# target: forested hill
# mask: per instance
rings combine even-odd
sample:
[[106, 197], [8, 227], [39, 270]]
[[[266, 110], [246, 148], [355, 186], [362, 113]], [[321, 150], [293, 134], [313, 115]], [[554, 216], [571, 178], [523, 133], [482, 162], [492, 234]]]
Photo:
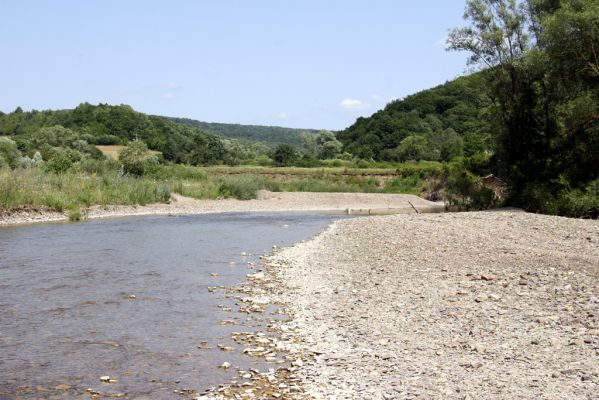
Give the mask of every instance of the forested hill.
[[490, 136], [489, 118], [484, 116], [488, 111], [491, 102], [486, 93], [488, 84], [482, 72], [462, 77], [431, 89], [426, 90], [388, 104], [385, 108], [367, 118], [359, 118], [353, 125], [338, 133], [337, 137], [344, 145], [346, 151], [361, 158], [378, 160], [401, 161], [412, 159], [439, 160], [447, 161], [456, 156], [464, 155], [468, 156], [488, 150], [492, 146]]
[[198, 121], [193, 119], [168, 117], [172, 121], [192, 126], [197, 128], [205, 132], [216, 134], [233, 139], [250, 142], [262, 142], [272, 147], [282, 143], [290, 144], [297, 148], [301, 147], [302, 143], [300, 136], [303, 133], [317, 134], [320, 131], [311, 129], [298, 129], [274, 126], [249, 125], [218, 123]]
[[42, 150], [42, 156], [47, 152], [50, 157], [50, 148], [63, 148], [90, 147], [87, 145], [122, 145], [134, 140], [144, 141], [150, 149], [161, 152], [164, 158], [171, 161], [196, 164], [222, 163], [227, 153], [226, 145], [220, 136], [205, 133], [194, 127], [176, 123], [166, 118], [147, 115], [136, 111], [126, 104], [116, 106], [105, 104], [94, 105], [87, 103], [82, 103], [74, 109], [61, 110], [23, 111], [20, 107], [10, 113], [0, 113], [0, 136], [5, 136], [16, 142], [23, 153], [28, 154], [36, 150]]

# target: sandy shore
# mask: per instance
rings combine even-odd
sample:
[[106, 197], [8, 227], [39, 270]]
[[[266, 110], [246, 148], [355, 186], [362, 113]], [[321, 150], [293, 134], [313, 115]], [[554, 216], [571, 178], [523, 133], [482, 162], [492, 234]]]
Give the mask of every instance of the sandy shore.
[[[195, 214], [227, 212], [267, 212], [302, 211], [347, 212], [358, 214], [384, 214], [430, 212], [438, 212], [443, 210], [443, 205], [425, 200], [413, 195], [357, 193], [314, 193], [292, 192], [277, 192], [259, 191], [257, 199], [244, 201], [234, 199], [212, 200], [198, 200], [174, 194], [170, 204], [154, 204], [143, 206], [94, 206], [82, 211], [82, 218], [91, 219], [130, 216], [155, 215], [172, 215]], [[0, 226], [48, 222], [68, 221], [68, 214], [45, 210], [24, 210], [8, 214], [0, 214]]]
[[278, 371], [232, 391], [240, 398], [254, 398], [248, 392], [255, 386], [261, 387], [257, 393], [274, 393], [281, 398], [298, 399], [598, 399], [599, 388], [599, 222], [529, 214], [522, 212], [499, 211], [472, 213], [405, 215], [361, 218], [337, 222], [314, 239], [283, 250], [267, 259], [264, 273], [252, 280], [257, 283], [243, 290], [250, 294], [243, 304], [263, 304], [268, 301], [285, 308], [289, 321], [271, 321], [269, 352], [280, 350], [291, 364], [279, 378]]

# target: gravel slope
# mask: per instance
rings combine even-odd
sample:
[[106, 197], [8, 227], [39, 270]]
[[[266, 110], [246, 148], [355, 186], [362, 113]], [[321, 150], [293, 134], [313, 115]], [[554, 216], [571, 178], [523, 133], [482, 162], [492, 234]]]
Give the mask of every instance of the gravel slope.
[[337, 222], [314, 239], [279, 252], [267, 261], [267, 283], [262, 288], [269, 290], [272, 302], [285, 304], [291, 319], [284, 328], [294, 336], [282, 338], [290, 343], [299, 342], [304, 360], [294, 371], [309, 399], [409, 399], [413, 398], [500, 399], [599, 399], [599, 222], [503, 211], [471, 213], [411, 215], [362, 218]]

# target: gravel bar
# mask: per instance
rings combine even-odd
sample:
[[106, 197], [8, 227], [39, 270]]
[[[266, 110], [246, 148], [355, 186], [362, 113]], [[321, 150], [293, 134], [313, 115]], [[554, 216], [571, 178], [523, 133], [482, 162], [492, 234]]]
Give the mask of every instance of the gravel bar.
[[580, 220], [510, 211], [382, 216], [338, 221], [313, 239], [275, 253], [265, 263], [266, 276], [258, 292], [262, 302], [267, 292], [272, 303], [282, 304], [290, 318], [274, 327], [293, 350], [288, 359], [298, 359], [291, 369], [294, 382], [301, 382], [301, 393], [289, 393], [283, 398], [342, 399], [599, 399], [599, 222], [592, 220]]

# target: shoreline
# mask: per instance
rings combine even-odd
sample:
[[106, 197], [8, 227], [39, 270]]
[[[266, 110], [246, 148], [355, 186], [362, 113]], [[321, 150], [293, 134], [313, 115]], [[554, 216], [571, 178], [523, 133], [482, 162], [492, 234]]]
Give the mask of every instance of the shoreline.
[[[336, 221], [312, 239], [278, 251], [264, 260], [263, 274], [246, 289], [245, 304], [274, 304], [283, 308], [288, 320], [272, 320], [266, 333], [274, 335], [270, 343], [283, 351], [290, 367], [262, 376], [263, 387], [274, 386], [284, 398], [292, 399], [517, 398], [592, 398], [599, 388], [599, 282], [599, 222], [591, 220], [579, 220], [509, 211], [447, 214], [399, 215]], [[231, 393], [243, 396], [241, 387], [199, 398], [234, 398]]]
[[[428, 201], [413, 195], [357, 193], [319, 193], [297, 192], [277, 192], [259, 191], [257, 199], [249, 200], [224, 199], [220, 200], [200, 200], [173, 194], [171, 203], [129, 206], [123, 205], [93, 206], [81, 210], [81, 220], [87, 220], [133, 216], [168, 215], [188, 215], [214, 213], [237, 212], [328, 212], [362, 215], [380, 214], [444, 212], [444, 205]], [[0, 214], [0, 227], [24, 225], [53, 222], [69, 222], [68, 213], [62, 213], [46, 209], [26, 209], [11, 213]]]

